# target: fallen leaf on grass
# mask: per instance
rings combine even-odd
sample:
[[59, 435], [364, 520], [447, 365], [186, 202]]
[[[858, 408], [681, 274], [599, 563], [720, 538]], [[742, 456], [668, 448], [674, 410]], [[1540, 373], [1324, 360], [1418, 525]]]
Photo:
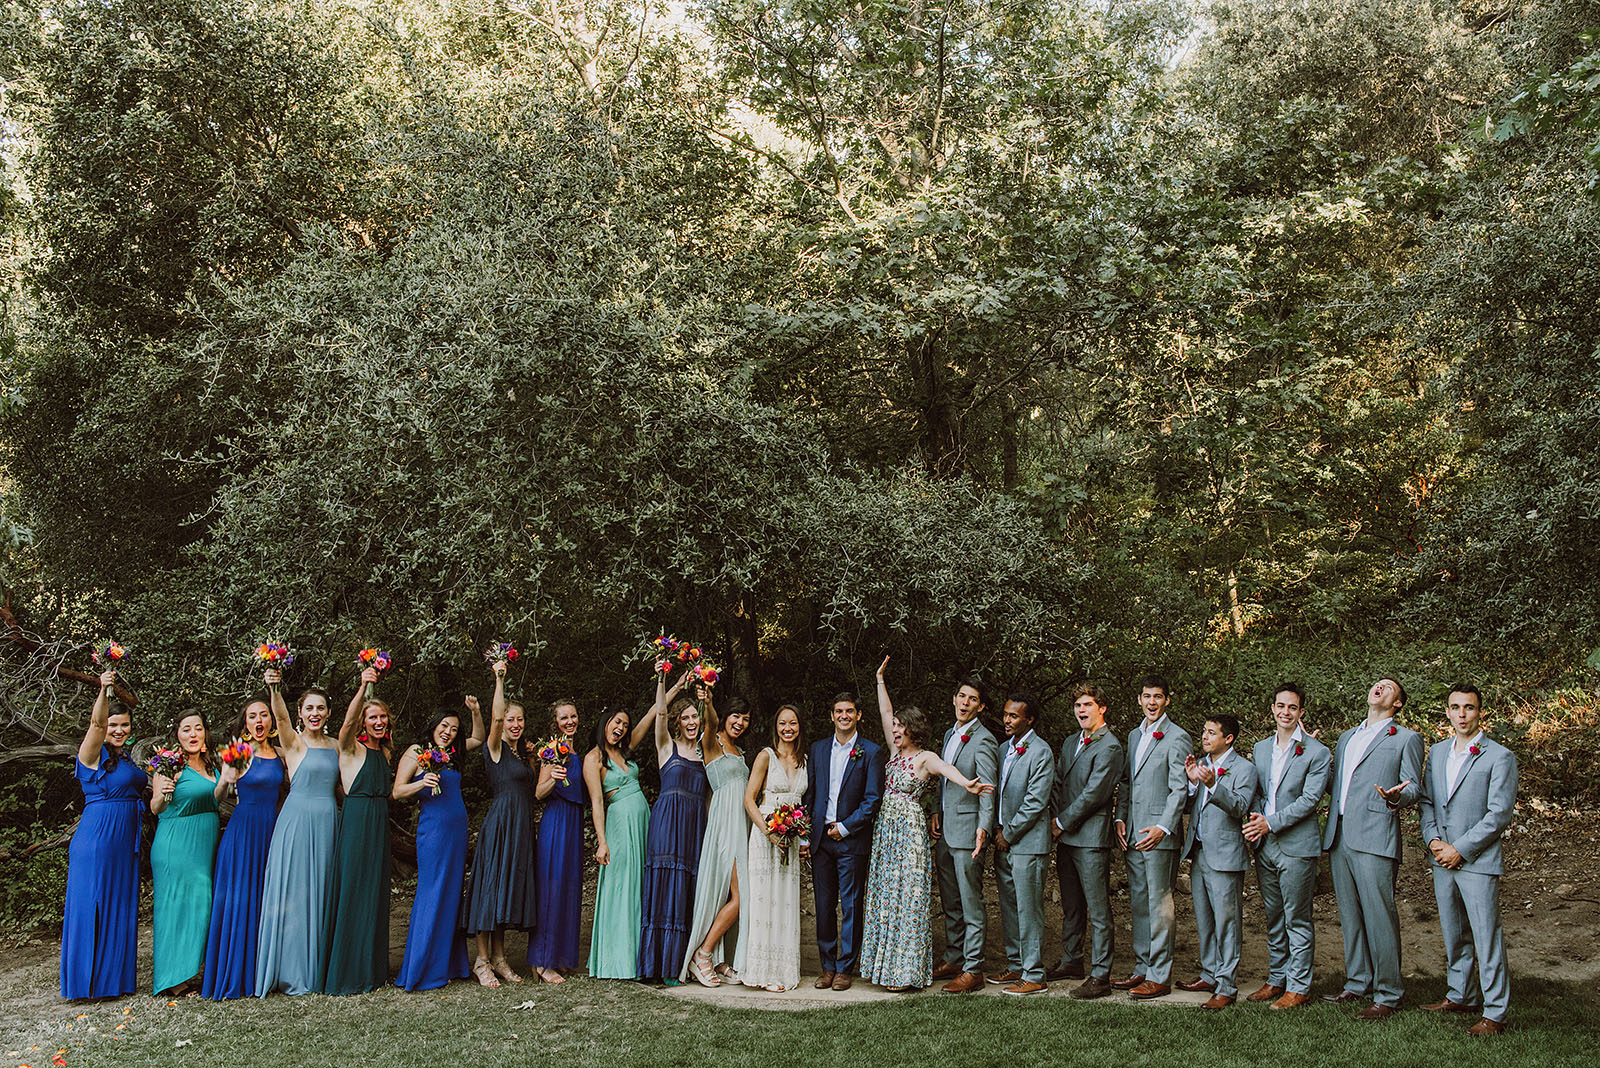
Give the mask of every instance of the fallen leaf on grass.
[[175, 1043], [175, 1048], [181, 1048], [192, 1044], [192, 1040], [186, 1039], [178, 1039]]
[[534, 1001], [530, 1000], [523, 1002], [516, 1006], [517, 1009], [532, 1009], [536, 1007]]

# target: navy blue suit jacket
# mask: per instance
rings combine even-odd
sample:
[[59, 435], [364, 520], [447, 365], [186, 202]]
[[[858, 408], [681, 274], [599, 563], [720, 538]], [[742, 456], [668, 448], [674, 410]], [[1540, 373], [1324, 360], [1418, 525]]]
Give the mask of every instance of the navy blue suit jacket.
[[[858, 733], [856, 743], [862, 754], [847, 761], [838, 795], [837, 822], [843, 825], [847, 836], [833, 845], [836, 850], [854, 853], [866, 853], [870, 851], [874, 821], [883, 790], [885, 750]], [[832, 734], [811, 746], [808, 767], [808, 783], [803, 802], [812, 822], [810, 848], [815, 852], [826, 838], [827, 822], [827, 804], [831, 789], [831, 753], [833, 738]]]

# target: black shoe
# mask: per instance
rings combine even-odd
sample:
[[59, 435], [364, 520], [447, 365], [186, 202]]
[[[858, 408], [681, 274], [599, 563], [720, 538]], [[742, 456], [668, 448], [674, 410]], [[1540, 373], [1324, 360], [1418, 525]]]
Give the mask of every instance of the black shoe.
[[1072, 963], [1059, 965], [1047, 971], [1045, 977], [1048, 982], [1070, 979], [1076, 979], [1080, 980], [1084, 978], [1084, 971], [1081, 961]]
[[1107, 996], [1112, 993], [1112, 986], [1108, 979], [1092, 976], [1070, 991], [1070, 996], [1076, 999], [1095, 999]]

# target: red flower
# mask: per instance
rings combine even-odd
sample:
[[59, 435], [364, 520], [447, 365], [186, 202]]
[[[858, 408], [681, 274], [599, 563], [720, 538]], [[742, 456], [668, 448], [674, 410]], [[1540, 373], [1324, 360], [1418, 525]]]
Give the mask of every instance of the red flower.
[[967, 731], [960, 736], [960, 743], [963, 745], [967, 744], [970, 740], [972, 736], [972, 731], [970, 727]]
[[1387, 734], [1389, 736], [1395, 736], [1397, 733], [1397, 727], [1392, 724], [1388, 727]]
[[1295, 756], [1300, 756], [1304, 754], [1304, 744], [1296, 743], [1293, 751]]
[[1089, 734], [1091, 735], [1085, 735], [1080, 738], [1080, 746], [1088, 746], [1094, 739], [1095, 735]]
[[1154, 740], [1159, 741], [1164, 738], [1164, 732], [1159, 730], [1154, 732], [1151, 736]]
[[1479, 745], [1474, 744], [1469, 747], [1469, 754], [1475, 756], [1480, 755], [1481, 751]]
[[1218, 767], [1215, 772], [1218, 779], [1229, 774], [1229, 770], [1225, 767]]
[[1014, 746], [1014, 753], [1018, 756], [1024, 755], [1028, 748], [1030, 743], [1024, 742], [1022, 744]]
[[852, 761], [860, 758], [863, 753], [858, 742], [852, 748], [847, 759]]

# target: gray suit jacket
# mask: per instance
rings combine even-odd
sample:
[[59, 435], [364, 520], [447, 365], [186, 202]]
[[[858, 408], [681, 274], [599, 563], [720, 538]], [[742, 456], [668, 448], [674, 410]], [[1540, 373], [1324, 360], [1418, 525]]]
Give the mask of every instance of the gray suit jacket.
[[1109, 726], [1103, 724], [1087, 746], [1080, 744], [1081, 730], [1068, 735], [1057, 758], [1052, 799], [1053, 818], [1063, 830], [1058, 844], [1091, 848], [1112, 848], [1116, 842], [1114, 831], [1115, 793], [1124, 771], [1125, 758], [1122, 746]]
[[[1050, 747], [1036, 731], [1029, 740], [1027, 750], [1015, 759], [1009, 776], [999, 788], [999, 825], [1012, 853], [1048, 855], [1052, 842], [1049, 826], [1049, 807], [1054, 775], [1054, 758]], [[1004, 749], [1011, 741], [1001, 740], [1001, 768], [1004, 768]]]
[[[1387, 857], [1398, 862], [1402, 856], [1399, 809], [1416, 803], [1421, 796], [1424, 744], [1415, 732], [1392, 721], [1365, 751], [1352, 774], [1348, 810], [1341, 817], [1338, 798], [1342, 788], [1345, 754], [1356, 727], [1344, 732], [1337, 742], [1330, 780], [1332, 802], [1324, 835], [1324, 849], [1332, 849], [1336, 838], [1341, 838], [1346, 849]], [[1392, 787], [1408, 780], [1410, 784], [1392, 808], [1376, 791], [1374, 785]]]
[[[1277, 788], [1275, 813], [1267, 817], [1270, 840], [1289, 857], [1316, 858], [1322, 853], [1321, 832], [1317, 817], [1317, 810], [1322, 798], [1328, 793], [1333, 757], [1326, 746], [1305, 733], [1299, 745], [1302, 751], [1297, 755], [1292, 747], [1286, 753], [1287, 763]], [[1270, 735], [1255, 744], [1252, 760], [1258, 771], [1259, 787], [1252, 812], [1265, 814], [1268, 794], [1271, 789], [1272, 759], [1276, 736]]]
[[1436, 744], [1431, 751], [1420, 804], [1422, 838], [1426, 845], [1439, 838], [1460, 852], [1465, 862], [1460, 870], [1485, 875], [1503, 875], [1501, 837], [1512, 820], [1518, 780], [1518, 764], [1512, 751], [1484, 735], [1478, 745], [1479, 755], [1468, 755], [1453, 792], [1448, 787], [1448, 764], [1453, 738]]
[[1251, 811], [1257, 795], [1258, 781], [1255, 766], [1235, 750], [1229, 753], [1219, 769], [1217, 781], [1204, 805], [1199, 804], [1206, 791], [1199, 786], [1190, 802], [1191, 816], [1181, 859], [1192, 858], [1196, 840], [1203, 842], [1206, 862], [1215, 871], [1242, 872], [1248, 870], [1251, 852], [1242, 831], [1242, 823]]
[[1145, 828], [1160, 824], [1170, 832], [1156, 848], [1162, 850], [1177, 850], [1184, 839], [1183, 814], [1188, 801], [1185, 758], [1192, 753], [1193, 745], [1190, 735], [1167, 718], [1162, 729], [1164, 738], [1152, 741], [1143, 761], [1135, 766], [1138, 750], [1139, 728], [1130, 732], [1127, 739], [1124, 776], [1117, 802], [1117, 819], [1123, 822], [1131, 846]]
[[[975, 849], [977, 832], [981, 827], [992, 836], [995, 823], [996, 797], [994, 793], [975, 796], [939, 776], [941, 828], [942, 838], [951, 849]], [[998, 751], [995, 736], [976, 718], [967, 725], [970, 730], [969, 739], [960, 745], [952, 762], [963, 775], [998, 786]], [[944, 735], [940, 750], [941, 755], [957, 727], [952, 726]]]

